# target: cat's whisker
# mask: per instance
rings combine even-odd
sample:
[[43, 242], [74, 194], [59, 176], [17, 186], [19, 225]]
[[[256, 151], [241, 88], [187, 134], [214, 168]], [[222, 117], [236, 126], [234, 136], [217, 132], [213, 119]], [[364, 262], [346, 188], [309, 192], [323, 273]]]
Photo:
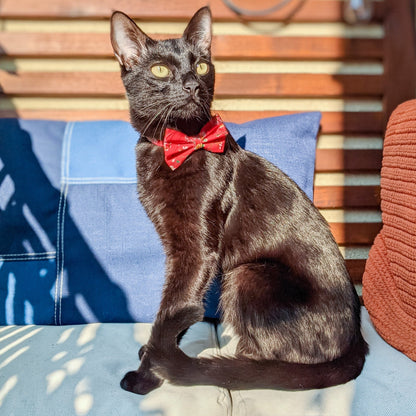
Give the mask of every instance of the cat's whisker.
[[169, 104], [170, 103], [166, 100], [167, 101], [161, 102], [159, 101], [155, 103], [148, 104], [145, 106], [140, 107], [140, 109], [142, 112], [146, 112], [145, 111], [157, 108], [159, 108], [164, 105]]
[[175, 106], [171, 104], [172, 105], [168, 105], [165, 109], [165, 112], [163, 116], [160, 121], [161, 121], [161, 132], [165, 132], [164, 131], [166, 128], [167, 127], [169, 118], [175, 108]]
[[[140, 115], [142, 115], [147, 118], [149, 117], [149, 112], [153, 112], [152, 110], [160, 109], [161, 107], [164, 108], [165, 108], [165, 106], [171, 104], [166, 100], [162, 102], [159, 101], [155, 103], [144, 105], [146, 106], [141, 106], [139, 110], [140, 110]], [[154, 120], [155, 116], [152, 120], [153, 122]], [[157, 113], [156, 118], [158, 115]]]
[[211, 118], [211, 107], [209, 102], [206, 102], [205, 99], [202, 103], [202, 106], [204, 113], [209, 117], [207, 118]]
[[[163, 112], [160, 116], [155, 131], [158, 132], [158, 139], [161, 140], [163, 139], [163, 134], [165, 130], [167, 118], [169, 115], [171, 111], [170, 107], [168, 106], [169, 107], [165, 107]], [[161, 126], [159, 129], [159, 125]]]
[[162, 107], [162, 109], [157, 112], [153, 118], [152, 117], [148, 123], [146, 123], [146, 124], [142, 130], [142, 135], [146, 135], [148, 130], [152, 125], [155, 120], [166, 110], [166, 107]]
[[174, 106], [171, 106], [170, 110], [167, 112], [164, 123], [162, 131], [164, 131], [166, 129], [170, 116], [172, 113], [174, 109]]

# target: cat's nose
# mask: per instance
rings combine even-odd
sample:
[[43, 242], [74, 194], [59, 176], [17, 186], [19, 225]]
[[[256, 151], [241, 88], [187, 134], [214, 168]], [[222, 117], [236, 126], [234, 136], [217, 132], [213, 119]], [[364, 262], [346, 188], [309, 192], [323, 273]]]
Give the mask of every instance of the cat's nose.
[[189, 79], [185, 81], [183, 85], [183, 90], [185, 91], [190, 95], [194, 97], [198, 96], [199, 90], [199, 84], [196, 80], [190, 79]]

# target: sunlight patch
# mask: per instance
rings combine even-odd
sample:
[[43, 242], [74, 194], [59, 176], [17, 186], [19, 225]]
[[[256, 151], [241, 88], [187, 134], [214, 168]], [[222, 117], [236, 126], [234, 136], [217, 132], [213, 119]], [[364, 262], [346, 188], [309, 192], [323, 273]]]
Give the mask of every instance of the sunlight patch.
[[56, 354], [52, 357], [51, 361], [54, 362], [58, 361], [63, 358], [69, 353], [65, 351], [62, 351]]
[[6, 324], [11, 325], [15, 323], [14, 314], [14, 304], [16, 289], [16, 279], [14, 274], [13, 273], [9, 273], [8, 277], [7, 290], [7, 295], [5, 301]]
[[16, 359], [21, 355], [31, 348], [27, 346], [20, 349], [8, 357], [2, 362], [0, 364], [0, 370], [7, 366], [9, 364]]
[[18, 379], [17, 375], [13, 375], [15, 376], [10, 377], [1, 388], [0, 391], [0, 406], [2, 406], [4, 400], [8, 393], [16, 386]]
[[85, 326], [82, 330], [78, 338], [77, 343], [78, 346], [83, 346], [92, 341], [96, 338], [96, 334], [98, 329], [100, 325], [99, 323], [94, 323], [96, 324], [90, 324]]
[[46, 390], [47, 394], [50, 394], [57, 390], [61, 385], [66, 377], [67, 373], [63, 370], [57, 370], [46, 376], [47, 386]]
[[10, 176], [11, 175], [6, 175], [2, 182], [0, 184], [0, 210], [5, 211], [9, 203], [10, 203], [15, 192], [15, 186], [13, 181]]
[[74, 327], [66, 330], [62, 333], [58, 341], [57, 340], [57, 344], [62, 344], [66, 342], [67, 341], [74, 330], [75, 329]]
[[77, 416], [79, 415], [80, 416], [87, 415], [91, 409], [93, 405], [94, 400], [92, 395], [88, 393], [83, 393], [75, 398], [74, 402], [74, 406], [75, 410]]
[[71, 360], [64, 364], [64, 366], [63, 366], [67, 371], [69, 375], [73, 375], [78, 373], [84, 364], [85, 362], [85, 358], [83, 357], [79, 357], [81, 358], [76, 358]]
[[[16, 346], [24, 342], [28, 339], [32, 337], [41, 331], [42, 331], [43, 328], [37, 328], [35, 329], [18, 339], [13, 342], [10, 343], [0, 350], [0, 356], [4, 354], [8, 351], [12, 349]], [[34, 327], [29, 327], [32, 328]]]
[[93, 406], [94, 400], [93, 396], [90, 391], [90, 384], [87, 378], [84, 378], [76, 385], [75, 390], [74, 408], [77, 416], [81, 416], [86, 415], [89, 413]]

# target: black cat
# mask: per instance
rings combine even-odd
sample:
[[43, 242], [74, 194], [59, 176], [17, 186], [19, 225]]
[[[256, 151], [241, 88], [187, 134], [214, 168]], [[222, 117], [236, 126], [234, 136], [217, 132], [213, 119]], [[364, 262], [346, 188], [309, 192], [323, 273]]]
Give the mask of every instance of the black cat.
[[[265, 388], [296, 389], [322, 388], [347, 382], [360, 374], [368, 348], [360, 333], [360, 303], [336, 243], [325, 220], [298, 186], [277, 168], [262, 158], [240, 148], [227, 132], [224, 137], [216, 131], [224, 148], [196, 150], [205, 146], [205, 130], [223, 128], [220, 120], [212, 119], [210, 110], [214, 86], [214, 67], [211, 61], [211, 14], [209, 8], [202, 8], [194, 15], [181, 38], [159, 41], [148, 38], [128, 16], [120, 12], [113, 13], [111, 38], [129, 100], [132, 126], [142, 135], [136, 147], [138, 184], [140, 199], [159, 234], [166, 253], [166, 280], [160, 307], [148, 344], [140, 350], [141, 365], [138, 370], [127, 373], [121, 383], [123, 389], [144, 394], [161, 385], [164, 379], [179, 385], [215, 385], [233, 389]], [[179, 349], [177, 340], [180, 333], [203, 317], [203, 297], [217, 273], [222, 273], [221, 313], [223, 321], [231, 325], [240, 339], [235, 357], [190, 358]], [[172, 135], [197, 149], [176, 167], [175, 154], [168, 156], [171, 145], [167, 138]]]

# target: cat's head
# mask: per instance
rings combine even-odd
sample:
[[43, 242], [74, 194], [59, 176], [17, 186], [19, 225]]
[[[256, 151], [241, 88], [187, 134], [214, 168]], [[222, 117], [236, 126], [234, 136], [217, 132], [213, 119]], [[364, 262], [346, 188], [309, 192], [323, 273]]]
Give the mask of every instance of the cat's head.
[[114, 12], [111, 19], [111, 40], [115, 55], [121, 66], [121, 74], [129, 102], [132, 125], [145, 137], [160, 139], [166, 127], [178, 129], [187, 134], [196, 134], [210, 118], [210, 108], [213, 96], [215, 73], [211, 58], [212, 23], [210, 9], [205, 6], [192, 17], [181, 38], [164, 40], [154, 40], [144, 33], [128, 16], [121, 12]]

